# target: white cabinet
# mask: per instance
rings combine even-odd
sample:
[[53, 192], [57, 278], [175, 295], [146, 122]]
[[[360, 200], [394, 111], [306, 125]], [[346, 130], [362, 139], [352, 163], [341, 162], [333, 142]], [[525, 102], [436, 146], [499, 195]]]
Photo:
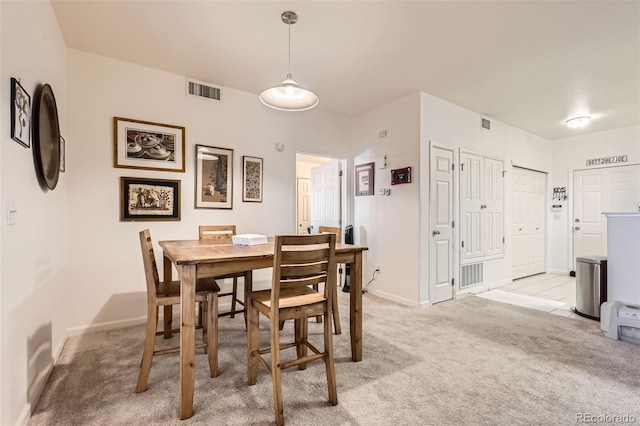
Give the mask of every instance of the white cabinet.
[[607, 302], [614, 302], [618, 301], [628, 305], [640, 306], [640, 213], [605, 213], [607, 221]]
[[473, 261], [502, 256], [504, 252], [504, 161], [464, 151], [460, 151], [460, 200], [461, 210], [460, 215], [461, 229], [460, 233], [461, 243], [461, 262]]

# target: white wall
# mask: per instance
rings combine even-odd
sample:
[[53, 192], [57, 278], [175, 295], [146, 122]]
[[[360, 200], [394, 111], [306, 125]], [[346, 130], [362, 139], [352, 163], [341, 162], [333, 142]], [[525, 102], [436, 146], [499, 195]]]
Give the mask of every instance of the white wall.
[[[375, 188], [391, 187], [391, 196], [354, 197], [356, 242], [367, 245], [370, 251], [365, 254], [364, 283], [378, 264], [382, 264], [382, 272], [372, 286], [371, 291], [400, 302], [416, 305], [429, 304], [428, 284], [429, 210], [429, 141], [455, 149], [456, 155], [459, 148], [504, 159], [506, 172], [505, 181], [505, 257], [485, 263], [485, 283], [494, 286], [510, 282], [512, 274], [511, 235], [512, 206], [511, 201], [511, 168], [516, 165], [546, 172], [551, 171], [551, 145], [547, 140], [493, 120], [490, 132], [481, 128], [481, 115], [424, 93], [415, 93], [357, 117], [353, 121], [353, 142], [355, 165], [372, 161], [379, 164], [384, 154], [389, 154], [389, 167], [385, 170], [375, 169]], [[390, 187], [390, 169], [412, 166], [412, 183]], [[388, 130], [388, 135], [385, 139], [377, 136], [380, 130]]]
[[[67, 77], [66, 48], [55, 17], [49, 2], [4, 2], [0, 2], [2, 55], [1, 80], [1, 170], [0, 175], [2, 203], [0, 293], [2, 333], [1, 342], [2, 351], [0, 390], [1, 424], [6, 425], [24, 422], [28, 418], [30, 405], [35, 403], [49, 371], [53, 358], [60, 347], [65, 330], [62, 326], [68, 313], [66, 275], [68, 260], [67, 200], [69, 183], [68, 176], [62, 174], [55, 191], [44, 192], [37, 182], [31, 149], [26, 149], [10, 138], [10, 77], [20, 78], [23, 87], [33, 96], [38, 83], [50, 83], [56, 96], [61, 132], [66, 137], [70, 127], [67, 112]], [[17, 225], [7, 225], [4, 211], [7, 200], [15, 201], [18, 210]]]
[[640, 126], [632, 126], [618, 129], [560, 139], [553, 142], [553, 158], [552, 187], [567, 187], [569, 200], [563, 203], [563, 211], [554, 215], [551, 220], [550, 269], [557, 272], [568, 273], [573, 267], [573, 258], [572, 254], [573, 242], [572, 226], [573, 216], [572, 210], [573, 202], [572, 184], [574, 170], [597, 168], [593, 166], [586, 167], [586, 160], [596, 158], [618, 155], [628, 155], [628, 162], [623, 164], [640, 164]]
[[[423, 175], [428, 183], [429, 169], [429, 141], [452, 148], [456, 151], [456, 165], [460, 148], [477, 153], [503, 159], [505, 163], [505, 226], [504, 230], [505, 242], [505, 257], [484, 262], [484, 284], [490, 287], [511, 282], [512, 276], [512, 219], [513, 215], [512, 188], [512, 166], [518, 166], [549, 173], [551, 169], [551, 142], [545, 139], [505, 124], [491, 118], [463, 108], [422, 92], [420, 100], [421, 104], [421, 160]], [[430, 238], [429, 229], [429, 211], [428, 188], [423, 188], [421, 195], [421, 246], [424, 254], [421, 258], [421, 295], [428, 294], [428, 250]], [[483, 129], [480, 122], [483, 117], [491, 120], [490, 130]], [[460, 223], [460, 218], [456, 216], [456, 223]], [[422, 296], [421, 302], [427, 300]]]
[[[73, 125], [68, 140], [67, 174], [70, 179], [70, 249], [71, 291], [83, 304], [75, 304], [67, 327], [99, 326], [143, 316], [145, 312], [145, 287], [137, 232], [148, 227], [155, 242], [166, 239], [197, 238], [198, 224], [236, 224], [240, 233], [260, 233], [269, 235], [295, 232], [295, 151], [316, 152], [317, 145], [335, 156], [349, 156], [350, 119], [317, 110], [295, 113], [285, 113], [269, 109], [261, 104], [255, 95], [228, 88], [223, 89], [221, 103], [184, 96], [185, 77], [143, 67], [71, 49], [69, 53], [69, 114]], [[186, 172], [182, 173], [113, 168], [113, 116], [186, 126]], [[182, 220], [178, 222], [119, 222], [119, 180], [120, 176], [133, 176], [178, 179], [182, 182]], [[234, 149], [234, 185], [232, 210], [194, 209], [194, 157], [195, 143]], [[243, 203], [241, 196], [241, 155], [255, 156], [264, 158], [264, 195], [262, 203]], [[255, 280], [270, 279], [265, 271], [255, 274]], [[276, 141], [286, 144], [283, 153], [275, 150]], [[162, 255], [156, 244], [158, 259]]]
[[[381, 265], [381, 272], [369, 288], [371, 292], [403, 303], [416, 304], [419, 298], [418, 289], [420, 249], [419, 244], [419, 229], [420, 169], [419, 165], [420, 153], [420, 98], [417, 92], [354, 118], [352, 136], [354, 165], [375, 162], [375, 195], [354, 197], [354, 243], [368, 246], [369, 251], [364, 252], [363, 285], [367, 284], [377, 265]], [[412, 167], [412, 183], [390, 187], [390, 169]], [[391, 196], [377, 195], [378, 188], [391, 188]], [[379, 170], [384, 154], [388, 154], [388, 168]], [[348, 174], [351, 181], [349, 186], [353, 191], [353, 167]], [[387, 130], [387, 137], [379, 138], [379, 131]]]

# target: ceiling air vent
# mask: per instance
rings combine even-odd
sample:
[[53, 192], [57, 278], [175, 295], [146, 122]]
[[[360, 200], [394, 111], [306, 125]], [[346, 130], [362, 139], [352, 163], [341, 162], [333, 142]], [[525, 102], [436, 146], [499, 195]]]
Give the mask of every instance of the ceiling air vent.
[[483, 118], [482, 117], [481, 127], [485, 129], [490, 130], [490, 120]]
[[221, 87], [216, 86], [212, 84], [199, 81], [192, 79], [187, 79], [186, 90], [187, 95], [194, 96], [216, 101], [221, 101]]

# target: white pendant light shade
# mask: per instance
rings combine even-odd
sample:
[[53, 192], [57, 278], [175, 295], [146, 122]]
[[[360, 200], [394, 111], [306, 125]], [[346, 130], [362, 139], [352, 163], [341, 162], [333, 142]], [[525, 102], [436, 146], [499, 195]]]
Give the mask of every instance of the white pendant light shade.
[[259, 98], [262, 103], [267, 106], [278, 110], [289, 111], [304, 111], [315, 107], [319, 102], [318, 96], [314, 93], [298, 85], [293, 79], [290, 71], [291, 55], [291, 25], [296, 23], [298, 18], [297, 14], [291, 11], [287, 11], [281, 14], [282, 21], [288, 25], [289, 35], [289, 70], [285, 80], [278, 85], [266, 89], [260, 93]]
[[287, 111], [302, 111], [310, 109], [319, 104], [319, 98], [314, 93], [298, 85], [292, 78], [291, 74], [287, 74], [287, 78], [280, 84], [264, 90], [259, 96], [260, 101], [265, 105], [275, 109]]

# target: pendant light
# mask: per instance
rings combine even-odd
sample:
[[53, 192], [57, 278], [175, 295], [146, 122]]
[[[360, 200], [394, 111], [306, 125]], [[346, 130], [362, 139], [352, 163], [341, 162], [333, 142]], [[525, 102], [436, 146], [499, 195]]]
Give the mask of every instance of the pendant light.
[[291, 26], [297, 22], [298, 18], [297, 13], [290, 11], [284, 11], [281, 16], [282, 21], [288, 25], [289, 35], [289, 67], [285, 80], [278, 85], [269, 88], [260, 93], [259, 98], [262, 103], [267, 106], [276, 109], [286, 111], [302, 111], [310, 109], [316, 106], [320, 102], [316, 94], [300, 86], [293, 80], [291, 72]]

